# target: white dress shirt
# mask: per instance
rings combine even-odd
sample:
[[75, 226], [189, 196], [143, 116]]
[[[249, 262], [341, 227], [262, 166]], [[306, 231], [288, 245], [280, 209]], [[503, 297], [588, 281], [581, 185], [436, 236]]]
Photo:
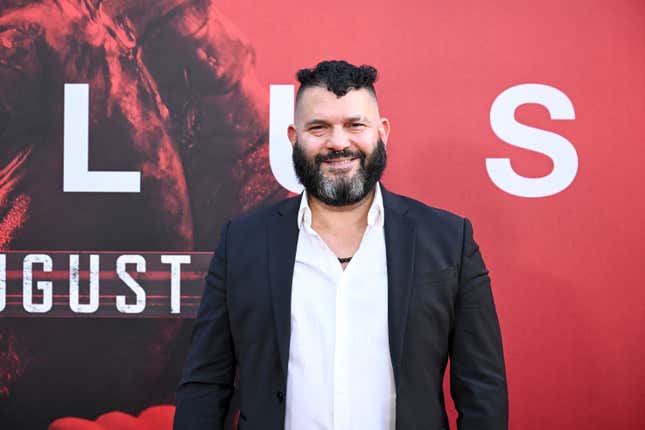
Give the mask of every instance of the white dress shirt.
[[374, 199], [368, 213], [368, 225], [358, 249], [344, 271], [336, 256], [312, 227], [312, 217], [305, 192], [302, 197], [298, 218], [299, 233], [292, 285], [291, 310], [291, 334], [289, 354], [286, 402], [285, 430], [395, 430], [395, 388], [389, 348], [386, 252], [383, 226], [384, 212], [380, 188], [377, 183]]

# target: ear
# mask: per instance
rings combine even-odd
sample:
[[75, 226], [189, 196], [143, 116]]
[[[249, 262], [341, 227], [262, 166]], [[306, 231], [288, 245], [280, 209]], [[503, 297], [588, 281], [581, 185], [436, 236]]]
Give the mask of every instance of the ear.
[[290, 143], [291, 141], [292, 146], [294, 146], [297, 140], [297, 135], [296, 131], [295, 126], [294, 124], [289, 124], [287, 132]]
[[379, 136], [383, 141], [386, 145], [387, 143], [390, 131], [390, 123], [389, 119], [385, 118], [380, 118], [380, 123], [378, 128]]

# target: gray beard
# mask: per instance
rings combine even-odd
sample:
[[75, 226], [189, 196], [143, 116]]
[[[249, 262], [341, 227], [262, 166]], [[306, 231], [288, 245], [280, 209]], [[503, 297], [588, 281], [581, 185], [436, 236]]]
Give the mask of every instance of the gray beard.
[[318, 185], [318, 191], [322, 200], [333, 201], [338, 201], [342, 194], [347, 197], [345, 198], [350, 201], [359, 201], [367, 194], [365, 191], [365, 178], [362, 171], [360, 170], [350, 178], [341, 177], [336, 179], [323, 176]]

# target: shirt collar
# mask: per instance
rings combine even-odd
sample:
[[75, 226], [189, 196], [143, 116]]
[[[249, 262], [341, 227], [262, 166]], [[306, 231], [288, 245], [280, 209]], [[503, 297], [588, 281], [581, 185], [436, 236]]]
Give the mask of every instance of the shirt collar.
[[[375, 186], [375, 192], [373, 201], [368, 212], [368, 218], [367, 220], [368, 226], [374, 226], [380, 228], [384, 226], [384, 211], [382, 195], [379, 182]], [[312, 218], [311, 211], [308, 202], [306, 191], [303, 191], [297, 219], [299, 229], [305, 227], [309, 229], [311, 228]]]

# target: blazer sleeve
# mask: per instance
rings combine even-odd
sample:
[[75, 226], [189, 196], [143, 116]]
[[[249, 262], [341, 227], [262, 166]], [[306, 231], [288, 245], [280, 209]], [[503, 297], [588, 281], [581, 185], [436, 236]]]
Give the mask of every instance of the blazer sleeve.
[[205, 288], [191, 337], [191, 344], [183, 372], [180, 384], [176, 393], [176, 408], [173, 430], [222, 430], [224, 425], [234, 391], [235, 370], [237, 365], [227, 309], [227, 244], [230, 221], [223, 228], [219, 244], [211, 261], [206, 279]]
[[464, 219], [462, 252], [459, 279], [459, 287], [455, 304], [454, 323], [450, 346], [450, 378], [451, 392], [458, 414], [457, 424], [459, 430], [506, 430], [508, 426], [508, 395], [500, 329], [490, 285], [490, 279], [478, 247], [473, 238], [472, 226], [468, 219]]

